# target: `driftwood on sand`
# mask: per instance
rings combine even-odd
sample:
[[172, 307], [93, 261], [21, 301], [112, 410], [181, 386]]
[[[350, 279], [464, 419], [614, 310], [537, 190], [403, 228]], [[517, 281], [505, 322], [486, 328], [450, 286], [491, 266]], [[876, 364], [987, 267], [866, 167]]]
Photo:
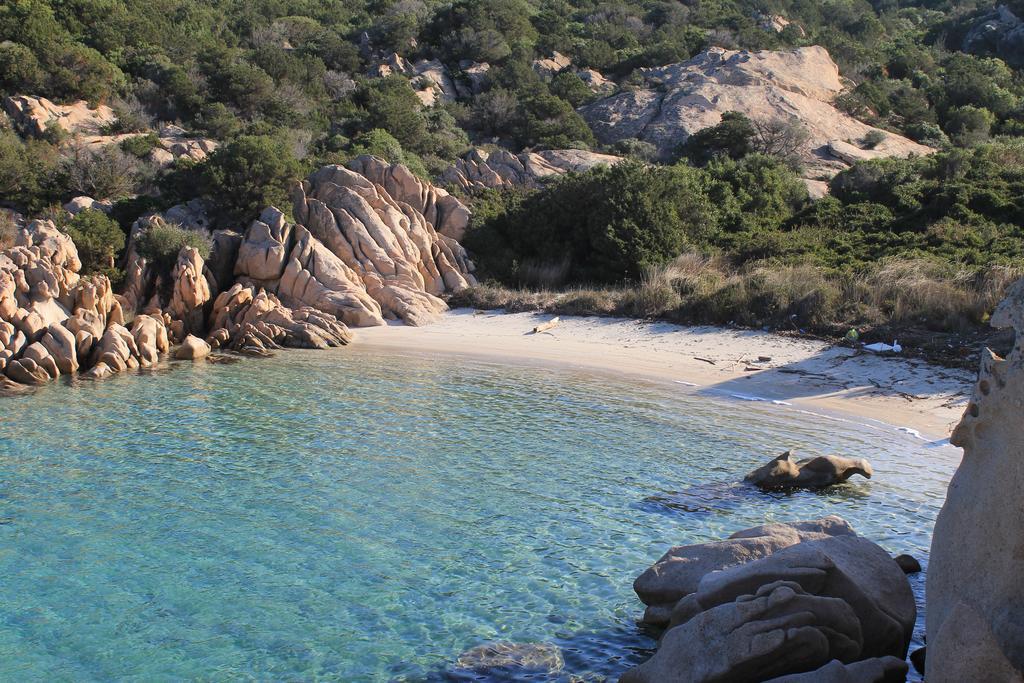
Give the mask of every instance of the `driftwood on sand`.
[[537, 334], [549, 331], [555, 327], [560, 323], [560, 317], [555, 317], [549, 321], [541, 324], [533, 328], [532, 334]]

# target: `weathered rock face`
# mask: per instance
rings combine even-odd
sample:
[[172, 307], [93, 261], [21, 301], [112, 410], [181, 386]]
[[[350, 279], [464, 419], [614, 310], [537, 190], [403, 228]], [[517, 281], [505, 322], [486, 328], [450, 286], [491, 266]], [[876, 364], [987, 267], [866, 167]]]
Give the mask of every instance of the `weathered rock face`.
[[873, 471], [867, 460], [841, 457], [832, 455], [796, 460], [792, 451], [787, 451], [765, 465], [747, 474], [745, 481], [765, 490], [774, 490], [792, 488], [821, 488], [841, 483], [856, 474], [870, 479]]
[[[768, 525], [737, 533], [727, 541], [675, 549], [637, 580], [637, 592], [646, 603], [652, 598], [676, 600], [669, 613], [668, 627], [653, 658], [626, 673], [621, 680], [627, 683], [722, 681], [761, 681], [779, 676], [821, 671], [822, 677], [812, 680], [884, 680], [853, 677], [906, 673], [905, 656], [917, 614], [913, 595], [904, 573], [882, 548], [858, 536], [838, 517], [788, 525]], [[674, 571], [673, 581], [642, 585], [667, 575], [666, 569]], [[854, 662], [879, 660], [853, 668]], [[652, 587], [659, 589], [654, 593], [640, 591]], [[684, 566], [671, 567], [672, 560]]]
[[470, 211], [463, 203], [443, 189], [419, 179], [404, 166], [399, 164], [389, 164], [378, 158], [371, 156], [361, 156], [351, 162], [349, 168], [372, 182], [391, 199], [396, 202], [407, 204], [420, 214], [439, 234], [457, 241], [463, 237], [470, 218]]
[[580, 150], [549, 150], [538, 152], [524, 152], [516, 155], [503, 150], [491, 152], [476, 148], [447, 169], [442, 176], [442, 181], [469, 191], [514, 187], [537, 188], [546, 180], [570, 172], [583, 172], [600, 165], [612, 165], [622, 161], [621, 157]]
[[87, 369], [87, 376], [103, 376], [154, 362], [158, 354], [167, 350], [167, 333], [162, 319], [136, 322], [131, 333], [123, 327], [123, 310], [106, 277], [81, 278], [78, 273], [81, 266], [73, 241], [48, 221], [33, 221], [19, 232], [16, 246], [0, 253], [0, 370], [6, 377], [5, 386], [12, 382], [27, 385], [40, 384]]
[[431, 106], [440, 101], [447, 102], [454, 101], [458, 95], [458, 90], [454, 81], [445, 66], [438, 60], [421, 60], [413, 63], [393, 52], [385, 60], [371, 68], [370, 75], [376, 77], [384, 77], [395, 74], [407, 76], [423, 106]]
[[554, 50], [549, 57], [542, 59], [537, 59], [532, 62], [532, 67], [535, 72], [543, 78], [549, 80], [562, 71], [570, 67], [573, 64], [571, 58]]
[[1024, 23], [1008, 6], [1002, 5], [985, 15], [981, 16], [964, 38], [962, 48], [964, 52], [975, 54], [999, 57], [1012, 66], [1024, 66]]
[[[418, 180], [402, 166], [393, 166], [373, 157], [361, 157], [353, 161], [351, 170], [340, 166], [328, 166], [315, 173], [295, 191], [294, 215], [313, 239], [308, 239], [299, 231], [296, 243], [308, 257], [292, 260], [293, 268], [309, 262], [324, 266], [321, 282], [332, 281], [328, 289], [344, 292], [350, 303], [363, 290], [379, 306], [378, 323], [381, 316], [416, 325], [427, 324], [447, 308], [439, 296], [447, 292], [458, 291], [474, 283], [473, 266], [456, 240], [435, 230], [431, 215], [446, 223], [451, 214], [444, 206], [451, 197]], [[372, 312], [360, 297], [363, 321], [352, 321], [354, 325], [373, 324]], [[300, 274], [297, 283], [301, 285], [308, 279]], [[289, 295], [294, 297], [301, 290], [295, 289]]]
[[175, 329], [175, 341], [180, 341], [184, 336], [193, 334], [206, 335], [206, 306], [212, 300], [215, 283], [211, 283], [204, 271], [205, 261], [194, 247], [184, 247], [181, 251], [172, 275], [173, 289], [168, 311], [174, 321], [180, 321], [180, 329]]
[[[755, 120], [797, 120], [804, 125], [810, 137], [804, 160], [810, 175], [832, 175], [846, 167], [847, 162], [832, 155], [829, 150], [829, 142], [859, 140], [875, 129], [834, 108], [833, 100], [843, 89], [838, 68], [823, 47], [809, 47], [783, 52], [764, 51], [758, 52], [734, 51], [712, 48], [687, 62], [642, 71], [645, 87], [612, 96], [582, 107], [580, 111], [602, 143], [611, 144], [631, 137], [653, 143], [663, 157], [667, 157], [693, 133], [719, 123], [723, 113], [736, 110]], [[934, 150], [894, 134], [886, 134], [886, 139], [871, 153], [880, 156], [904, 156], [930, 153]]]
[[24, 135], [42, 136], [50, 126], [57, 126], [69, 133], [95, 134], [116, 120], [116, 115], [110, 107], [103, 104], [93, 110], [84, 99], [68, 105], [58, 105], [45, 98], [22, 95], [5, 98], [3, 104], [5, 110], [18, 130]]
[[214, 349], [223, 348], [256, 355], [264, 355], [274, 349], [285, 347], [321, 349], [345, 345], [352, 341], [352, 335], [345, 325], [329, 314], [307, 307], [301, 307], [295, 310], [288, 309], [274, 296], [261, 289], [237, 283], [217, 297], [209, 320], [212, 331], [206, 341]]
[[1024, 432], [1021, 421], [1024, 387], [1024, 280], [1016, 282], [992, 315], [992, 325], [998, 328], [1012, 328], [1016, 334], [1015, 346], [1005, 360], [986, 350], [970, 403], [950, 442], [964, 449], [963, 459], [951, 482], [933, 534], [927, 581], [927, 680], [940, 683], [973, 680], [1024, 681], [1024, 584], [1021, 580], [1020, 560], [1024, 555], [1024, 507], [1020, 493], [1024, 480]]
[[734, 533], [726, 540], [702, 544], [674, 547], [635, 580], [634, 589], [642, 602], [649, 606], [643, 621], [656, 625], [665, 625], [670, 621], [672, 609], [679, 600], [696, 591], [702, 578], [709, 573], [752, 561], [803, 541], [818, 540], [828, 537], [843, 535], [854, 535], [853, 529], [842, 519], [832, 516], [817, 520], [782, 524], [768, 524]]

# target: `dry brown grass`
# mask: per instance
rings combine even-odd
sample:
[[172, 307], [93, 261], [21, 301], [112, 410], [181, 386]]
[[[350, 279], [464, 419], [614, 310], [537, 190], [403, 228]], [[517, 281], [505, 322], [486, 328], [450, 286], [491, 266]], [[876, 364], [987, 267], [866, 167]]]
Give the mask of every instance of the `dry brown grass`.
[[452, 297], [452, 305], [491, 309], [502, 308], [512, 312], [541, 310], [568, 315], [617, 315], [645, 318], [659, 318], [693, 324], [735, 324], [744, 326], [840, 333], [851, 327], [869, 328], [910, 326], [944, 332], [960, 332], [982, 326], [1009, 284], [1024, 274], [1018, 269], [999, 266], [975, 272], [922, 260], [888, 260], [865, 272], [852, 274], [832, 274], [814, 266], [750, 264], [741, 269], [730, 269], [723, 261], [687, 253], [672, 262], [649, 270], [637, 286], [621, 287], [523, 290], [485, 284]]

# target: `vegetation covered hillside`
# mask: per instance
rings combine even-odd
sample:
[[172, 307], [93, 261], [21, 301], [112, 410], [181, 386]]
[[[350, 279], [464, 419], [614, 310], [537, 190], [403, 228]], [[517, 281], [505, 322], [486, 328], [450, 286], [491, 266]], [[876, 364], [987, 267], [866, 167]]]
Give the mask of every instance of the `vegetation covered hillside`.
[[[1021, 233], [1024, 215], [1024, 83], [1012, 19], [1024, 16], [1024, 0], [829, 0], [613, 0], [379, 0], [336, 2], [293, 0], [12, 0], [0, 6], [0, 95], [35, 95], [66, 103], [82, 100], [112, 106], [117, 118], [98, 134], [140, 133], [114, 144], [84, 148], [54, 126], [34, 136], [8, 126], [0, 130], [0, 203], [31, 215], [83, 193], [115, 202], [112, 215], [124, 231], [139, 214], [200, 196], [208, 200], [217, 227], [242, 228], [267, 203], [284, 204], [288, 184], [319, 165], [370, 153], [405, 164], [421, 177], [435, 177], [474, 146], [497, 146], [514, 151], [576, 147], [631, 157], [636, 163], [566, 177], [535, 192], [505, 191], [471, 198], [476, 217], [467, 239], [486, 275], [512, 286], [637, 285], [685, 253], [711, 260], [732, 275], [774, 268], [808, 268], [824, 278], [855, 278], [895, 259], [913, 259], [927, 275], [975, 302], [963, 316], [921, 311], [930, 327], [969, 326], [983, 322], [993, 282], [1002, 282], [1022, 264]], [[597, 99], [639, 86], [641, 69], [685, 61], [711, 46], [747, 50], [778, 49], [823, 45], [836, 61], [848, 88], [835, 104], [864, 122], [940, 150], [934, 157], [862, 162], [831, 180], [831, 197], [810, 200], [791, 148], [800, 141], [799, 121], [751, 121], [738, 114], [668, 153], [670, 163], [649, 164], [667, 154], [633, 138], [602, 149], [577, 109]], [[209, 157], [156, 164], [151, 151], [162, 143], [154, 132], [168, 122], [220, 145]], [[733, 316], [679, 289], [670, 299], [690, 316], [773, 324], [781, 314]], [[870, 314], [819, 312], [814, 315], [842, 325], [893, 319], [897, 304], [882, 299]], [[106, 273], [120, 240], [95, 247]], [[841, 289], [832, 297], [855, 307], [848, 291]], [[802, 308], [786, 305], [784, 314], [807, 317]], [[868, 150], [880, 140], [855, 141]]]

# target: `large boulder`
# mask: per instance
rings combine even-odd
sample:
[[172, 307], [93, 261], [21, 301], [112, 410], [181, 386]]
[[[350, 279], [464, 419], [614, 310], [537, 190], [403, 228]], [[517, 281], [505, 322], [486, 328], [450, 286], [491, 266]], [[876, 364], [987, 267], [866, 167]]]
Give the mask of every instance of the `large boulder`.
[[644, 618], [646, 622], [657, 625], [667, 624], [671, 617], [671, 611], [678, 601], [697, 590], [702, 579], [709, 573], [756, 560], [803, 541], [818, 540], [835, 536], [856, 535], [851, 526], [839, 517], [830, 516], [818, 520], [767, 524], [736, 532], [724, 540], [700, 544], [673, 547], [635, 580], [634, 589], [640, 599], [648, 608]]
[[[834, 99], [845, 89], [837, 66], [824, 48], [815, 46], [786, 51], [737, 51], [711, 48], [686, 62], [640, 71], [644, 85], [583, 106], [580, 111], [602, 143], [612, 144], [632, 137], [654, 144], [662, 158], [668, 159], [690, 135], [719, 123], [724, 112], [738, 111], [757, 121], [797, 121], [807, 130], [809, 141], [802, 157], [810, 177], [834, 174], [847, 166], [849, 162], [830, 153], [830, 142], [842, 143], [863, 139], [868, 133], [878, 130], [851, 117], [834, 106]], [[935, 150], [889, 132], [883, 142], [870, 152], [870, 156], [894, 156], [925, 155]]]
[[990, 320], [996, 328], [1012, 328], [1017, 336], [1014, 347], [1005, 359], [988, 350], [984, 353], [978, 379], [963, 418], [951, 436], [951, 442], [964, 450], [963, 460], [952, 479], [934, 529], [927, 578], [927, 674], [929, 682], [988, 681], [1024, 681], [1024, 584], [1021, 580], [1021, 560], [1024, 556], [1024, 503], [1020, 493], [1024, 483], [1024, 429], [1021, 422], [1024, 385], [1024, 279], [1011, 286], [1004, 301], [997, 307]]
[[775, 490], [795, 488], [823, 488], [844, 482], [856, 474], [870, 479], [873, 473], [870, 463], [865, 459], [828, 455], [796, 460], [792, 451], [787, 451], [746, 475], [745, 481], [765, 490]]
[[211, 347], [206, 341], [189, 334], [175, 351], [175, 358], [178, 360], [200, 360], [211, 354]]
[[[779, 548], [767, 542], [731, 553], [710, 543], [692, 547], [690, 553], [676, 551], [677, 556], [708, 557], [704, 567], [708, 570], [672, 608], [668, 625], [654, 657], [622, 676], [625, 683], [728, 681], [763, 681], [774, 677], [822, 671], [822, 680], [880, 681], [895, 671], [907, 671], [886, 658], [904, 658], [917, 614], [912, 590], [902, 570], [882, 548], [856, 535], [836, 517], [812, 522], [799, 523], [807, 538]], [[773, 536], [760, 528], [739, 532], [740, 538], [767, 540]], [[845, 665], [875, 659], [881, 660], [854, 670]], [[801, 531], [776, 529], [776, 534], [794, 536]]]

